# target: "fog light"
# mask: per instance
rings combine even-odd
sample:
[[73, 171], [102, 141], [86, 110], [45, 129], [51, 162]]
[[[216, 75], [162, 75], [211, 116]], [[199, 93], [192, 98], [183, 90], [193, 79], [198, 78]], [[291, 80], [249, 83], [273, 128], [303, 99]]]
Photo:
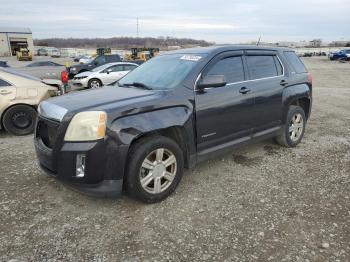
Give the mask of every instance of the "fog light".
[[83, 176], [84, 178], [85, 172], [85, 162], [86, 158], [85, 154], [77, 154], [76, 163], [76, 177], [82, 178]]

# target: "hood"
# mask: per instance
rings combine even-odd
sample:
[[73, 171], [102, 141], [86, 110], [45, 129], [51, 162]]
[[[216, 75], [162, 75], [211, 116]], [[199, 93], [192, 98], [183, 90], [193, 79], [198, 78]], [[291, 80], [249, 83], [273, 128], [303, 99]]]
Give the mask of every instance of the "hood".
[[[140, 109], [142, 103], [149, 104], [149, 102], [154, 105], [154, 100], [159, 99], [160, 95], [163, 92], [152, 90], [145, 90], [137, 88], [132, 88], [110, 86], [98, 89], [93, 89], [70, 93], [62, 96], [51, 98], [40, 104], [40, 112], [48, 111], [48, 107], [60, 108], [60, 110], [51, 110], [51, 115], [46, 115], [46, 117], [57, 120], [61, 120], [66, 113], [70, 114], [74, 114], [82, 111], [101, 110], [114, 113], [117, 111], [121, 114], [125, 114], [129, 113], [135, 109]], [[65, 112], [65, 114], [60, 113], [59, 115], [55, 115], [55, 111], [61, 112]]]
[[95, 72], [90, 71], [86, 71], [75, 75], [74, 77], [82, 77], [86, 76], [87, 77], [93, 74]]

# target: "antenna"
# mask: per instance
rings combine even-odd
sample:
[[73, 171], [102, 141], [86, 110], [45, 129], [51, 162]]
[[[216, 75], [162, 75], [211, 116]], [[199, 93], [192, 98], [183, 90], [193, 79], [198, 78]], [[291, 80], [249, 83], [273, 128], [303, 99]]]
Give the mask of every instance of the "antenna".
[[260, 43], [261, 37], [260, 35], [258, 41], [256, 45], [258, 46]]
[[137, 16], [136, 21], [136, 26], [137, 34], [137, 38], [139, 38], [139, 19]]

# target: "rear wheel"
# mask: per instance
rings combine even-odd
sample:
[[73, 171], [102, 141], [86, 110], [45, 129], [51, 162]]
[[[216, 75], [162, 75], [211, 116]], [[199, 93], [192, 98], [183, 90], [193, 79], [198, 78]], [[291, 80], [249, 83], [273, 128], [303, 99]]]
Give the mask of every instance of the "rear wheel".
[[298, 144], [299, 144], [303, 137], [305, 129], [306, 121], [305, 113], [303, 109], [299, 106], [296, 106], [292, 105], [289, 109], [286, 118], [285, 124], [283, 128], [281, 129], [280, 133], [276, 138], [277, 143], [278, 143], [283, 146], [288, 147], [294, 147]]
[[92, 79], [90, 80], [89, 80], [88, 84], [88, 88], [100, 88], [102, 87], [102, 83], [101, 80], [97, 79]]
[[132, 146], [129, 156], [126, 177], [126, 184], [128, 193], [132, 196], [144, 202], [152, 203], [161, 201], [170, 195], [174, 191], [182, 177], [183, 171], [183, 155], [182, 151], [174, 141], [168, 138], [160, 136], [154, 136], [143, 139]]
[[32, 133], [34, 130], [37, 113], [34, 108], [31, 107], [26, 105], [17, 105], [8, 109], [5, 113], [3, 117], [2, 123], [6, 131], [12, 134], [17, 135], [26, 135]]

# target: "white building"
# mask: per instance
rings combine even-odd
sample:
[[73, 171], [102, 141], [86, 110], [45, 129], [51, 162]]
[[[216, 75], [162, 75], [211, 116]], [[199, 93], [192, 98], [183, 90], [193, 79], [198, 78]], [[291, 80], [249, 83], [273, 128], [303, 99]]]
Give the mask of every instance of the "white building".
[[30, 29], [29, 28], [7, 27], [0, 27], [0, 56], [15, 56], [16, 54], [16, 50], [18, 50], [19, 46], [25, 44], [30, 51], [34, 54], [34, 46], [33, 42], [32, 33]]

